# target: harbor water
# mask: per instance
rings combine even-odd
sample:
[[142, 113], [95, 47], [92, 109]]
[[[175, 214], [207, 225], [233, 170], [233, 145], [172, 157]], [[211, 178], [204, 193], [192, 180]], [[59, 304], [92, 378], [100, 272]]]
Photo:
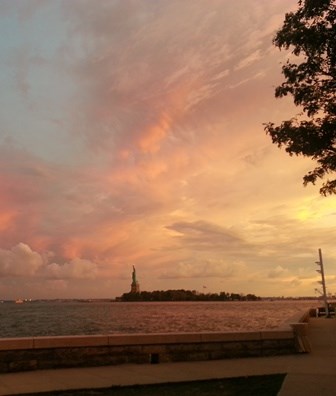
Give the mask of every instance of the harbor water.
[[47, 301], [25, 302], [21, 304], [7, 302], [0, 304], [0, 337], [20, 337], [77, 335], [140, 333], [198, 332], [246, 331], [276, 328], [294, 315], [322, 304], [318, 301], [310, 300], [278, 300], [280, 301], [206, 302], [108, 302], [96, 301], [92, 302], [68, 301]]

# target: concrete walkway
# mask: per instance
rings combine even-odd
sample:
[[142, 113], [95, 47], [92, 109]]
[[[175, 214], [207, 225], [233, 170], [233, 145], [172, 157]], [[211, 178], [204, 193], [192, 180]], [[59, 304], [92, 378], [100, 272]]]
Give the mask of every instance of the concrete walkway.
[[278, 396], [297, 395], [331, 396], [336, 394], [336, 319], [320, 318], [311, 318], [309, 322], [308, 335], [312, 349], [311, 353], [305, 355], [296, 362], [289, 358], [286, 372], [288, 373]]
[[288, 373], [279, 394], [281, 396], [296, 396], [300, 395], [329, 396], [336, 394], [336, 319], [312, 318], [309, 324], [308, 334], [312, 348], [312, 353], [306, 354], [260, 358], [253, 358], [192, 362], [168, 363], [153, 365], [126, 365], [84, 368], [62, 369], [0, 374], [0, 395], [22, 395], [26, 393], [35, 393], [60, 390], [104, 388], [114, 386], [120, 386], [188, 381], [283, 373]]

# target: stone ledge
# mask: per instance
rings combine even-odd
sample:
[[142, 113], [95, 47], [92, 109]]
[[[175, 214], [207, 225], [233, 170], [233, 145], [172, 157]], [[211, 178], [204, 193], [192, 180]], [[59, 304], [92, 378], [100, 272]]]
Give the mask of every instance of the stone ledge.
[[286, 320], [283, 324], [284, 326], [288, 325], [289, 326], [293, 323], [302, 323], [307, 322], [309, 321], [310, 313], [310, 309], [308, 310], [300, 311]]
[[17, 350], [21, 349], [28, 350], [33, 349], [79, 347], [104, 346], [141, 345], [175, 344], [186, 343], [184, 344], [195, 343], [218, 342], [243, 341], [248, 341], [272, 339], [286, 339], [293, 338], [294, 334], [293, 329], [289, 326], [281, 329], [245, 332], [201, 333], [165, 333], [143, 334], [126, 334], [104, 335], [80, 336], [64, 336], [44, 337], [22, 338], [6, 338], [0, 339], [0, 350]]
[[271, 340], [288, 339], [292, 339], [294, 335], [292, 330], [288, 329], [290, 330], [267, 330], [263, 331], [260, 333], [262, 341], [263, 340]]
[[[39, 337], [33, 338], [33, 349], [49, 348], [72, 347], [79, 347], [100, 346], [104, 346], [108, 345], [108, 336], [98, 335], [92, 336], [69, 336], [47, 337]], [[1, 339], [0, 344], [1, 346]]]
[[108, 345], [139, 345], [158, 344], [162, 344], [189, 343], [202, 342], [200, 333], [156, 333], [152, 334], [136, 334], [114, 335], [110, 335], [108, 338]]
[[251, 332], [247, 332], [213, 333], [201, 333], [201, 341], [204, 342], [220, 342], [241, 341], [249, 341], [260, 340], [261, 338], [261, 333], [252, 331]]
[[299, 353], [293, 329], [290, 331], [276, 331], [221, 333], [187, 333], [112, 335], [92, 336], [46, 337], [19, 339], [0, 339], [0, 372], [9, 372], [68, 367], [116, 365], [128, 363], [154, 363], [163, 362], [224, 359], [258, 356], [269, 356]]
[[33, 349], [34, 347], [33, 342], [33, 338], [3, 338], [5, 339], [0, 339], [0, 350], [16, 350], [29, 349]]

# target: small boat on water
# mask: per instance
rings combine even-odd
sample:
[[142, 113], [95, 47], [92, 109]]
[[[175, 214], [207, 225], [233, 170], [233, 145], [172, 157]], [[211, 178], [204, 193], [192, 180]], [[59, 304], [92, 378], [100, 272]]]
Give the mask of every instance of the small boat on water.
[[22, 299], [18, 299], [14, 302], [17, 304], [22, 304], [24, 301]]

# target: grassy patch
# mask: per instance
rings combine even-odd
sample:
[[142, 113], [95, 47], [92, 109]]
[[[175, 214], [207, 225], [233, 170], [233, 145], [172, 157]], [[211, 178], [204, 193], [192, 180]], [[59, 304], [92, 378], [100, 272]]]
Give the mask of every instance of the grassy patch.
[[286, 374], [277, 374], [275, 375], [254, 376], [225, 379], [173, 383], [146, 385], [129, 386], [105, 388], [106, 389], [67, 391], [42, 393], [41, 396], [159, 396], [193, 396], [197, 395], [204, 396], [275, 396], [278, 394]]

